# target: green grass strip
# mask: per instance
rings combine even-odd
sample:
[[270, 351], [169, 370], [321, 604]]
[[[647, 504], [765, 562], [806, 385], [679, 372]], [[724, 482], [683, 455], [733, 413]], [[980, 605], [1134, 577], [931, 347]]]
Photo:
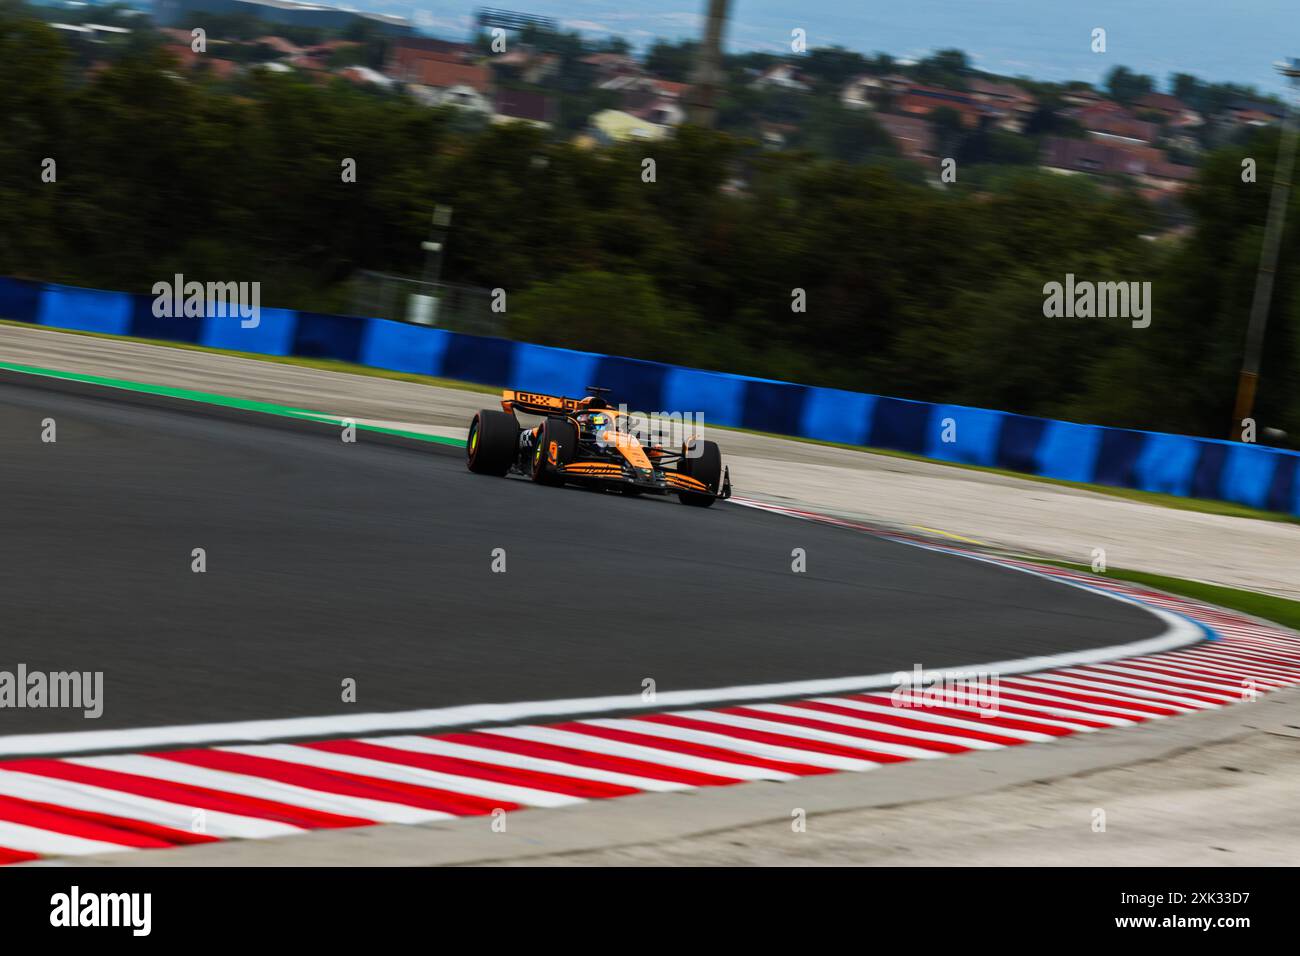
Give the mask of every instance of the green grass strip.
[[[1180, 595], [1270, 621], [1291, 629], [1300, 631], [1300, 602], [1264, 593], [1134, 570], [1110, 568], [1098, 577], [1119, 579]], [[1096, 575], [1089, 565], [1041, 559], [1042, 563]]]
[[[337, 416], [304, 409], [198, 391], [16, 364], [0, 361], [0, 369], [49, 378], [92, 384], [145, 394], [155, 395], [199, 403], [330, 424], [341, 425], [346, 420]], [[358, 423], [354, 426], [359, 430], [400, 436], [433, 443], [459, 447], [465, 446], [463, 440], [400, 429]]]

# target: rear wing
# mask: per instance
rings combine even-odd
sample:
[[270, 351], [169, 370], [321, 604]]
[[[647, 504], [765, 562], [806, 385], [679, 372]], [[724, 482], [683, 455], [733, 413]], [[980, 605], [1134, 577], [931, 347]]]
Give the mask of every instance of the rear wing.
[[587, 401], [559, 396], [506, 389], [502, 392], [501, 406], [506, 413], [522, 412], [541, 416], [572, 413], [585, 406]]

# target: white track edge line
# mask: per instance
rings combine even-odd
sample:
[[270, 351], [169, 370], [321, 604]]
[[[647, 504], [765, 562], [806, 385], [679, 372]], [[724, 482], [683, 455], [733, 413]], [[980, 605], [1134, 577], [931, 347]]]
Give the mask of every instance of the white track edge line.
[[[466, 705], [421, 710], [86, 731], [0, 736], [0, 757], [9, 757], [159, 747], [179, 744], [200, 745], [234, 741], [262, 741], [347, 735], [352, 736], [394, 731], [494, 725], [583, 714], [588, 715], [646, 710], [647, 702], [639, 694], [522, 702]], [[1165, 623], [1167, 630], [1156, 636], [1125, 644], [1003, 661], [929, 668], [935, 670], [1021, 674], [1159, 653], [1201, 642], [1212, 629], [1185, 616], [1158, 608], [1130, 596], [973, 554], [890, 537], [900, 543], [998, 566], [1104, 596], [1145, 610]], [[663, 709], [776, 698], [822, 696], [895, 687], [900, 671], [870, 675], [661, 692], [651, 704], [658, 711]], [[740, 505], [806, 520], [818, 520], [800, 514], [747, 503]]]

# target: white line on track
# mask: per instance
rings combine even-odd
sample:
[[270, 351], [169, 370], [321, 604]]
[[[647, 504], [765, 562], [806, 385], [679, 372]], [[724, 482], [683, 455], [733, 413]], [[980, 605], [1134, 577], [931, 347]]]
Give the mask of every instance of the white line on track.
[[[592, 714], [644, 711], [647, 706], [639, 693], [615, 696], [468, 705], [397, 712], [330, 715], [326, 716], [0, 736], [0, 757], [142, 749], [181, 745], [199, 745], [238, 741], [262, 741], [361, 735], [457, 727], [477, 727]], [[1166, 630], [1154, 637], [1119, 645], [993, 662], [953, 665], [931, 668], [1008, 675], [1050, 670], [1155, 654], [1201, 642], [1209, 630], [1186, 617], [1123, 594], [1104, 589], [1090, 582], [1074, 581], [978, 555], [900, 539], [890, 539], [908, 545], [994, 565], [1086, 591], [1145, 610], [1163, 622]], [[892, 688], [898, 683], [896, 672], [878, 674], [663, 692], [656, 696], [656, 710], [789, 697], [810, 697]], [[741, 505], [809, 520], [800, 513], [740, 500]]]

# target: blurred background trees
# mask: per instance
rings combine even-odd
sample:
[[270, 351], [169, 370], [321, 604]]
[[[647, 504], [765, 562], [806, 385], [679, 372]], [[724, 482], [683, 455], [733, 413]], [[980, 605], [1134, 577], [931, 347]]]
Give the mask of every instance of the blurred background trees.
[[[203, 279], [262, 281], [264, 304], [348, 312], [347, 280], [360, 269], [419, 275], [434, 205], [455, 207], [443, 278], [508, 291], [510, 329], [518, 338], [844, 388], [1112, 424], [1222, 436], [1226, 431], [1277, 147], [1276, 129], [1207, 159], [1189, 200], [1191, 227], [1182, 238], [1150, 241], [1155, 213], [1131, 193], [1041, 172], [1013, 138], [995, 132], [965, 141], [963, 167], [993, 153], [1014, 164], [940, 190], [923, 182], [918, 167], [888, 157], [878, 127], [868, 115], [852, 126], [808, 118], [809, 150], [765, 151], [751, 140], [684, 127], [672, 140], [583, 149], [518, 124], [466, 130], [453, 117], [396, 95], [255, 73], [236, 92], [178, 72], [164, 54], [146, 48], [84, 81], [66, 69], [66, 52], [49, 27], [0, 13], [0, 273], [139, 292], [177, 272]], [[1300, 435], [1300, 311], [1296, 190], [1285, 236], [1258, 408], [1260, 422]], [[1121, 319], [1044, 319], [1042, 287], [1069, 272], [1084, 280], [1153, 282], [1154, 322], [1140, 331]], [[826, 51], [810, 69], [831, 83], [858, 64], [847, 51]], [[667, 43], [651, 53], [665, 76], [679, 72], [685, 51]], [[948, 83], [964, 62], [943, 52], [928, 66]], [[1113, 76], [1117, 94], [1133, 95], [1144, 77]], [[1241, 181], [1241, 155], [1258, 160], [1258, 182]], [[42, 160], [57, 161], [57, 183], [42, 182]], [[344, 158], [356, 160], [356, 183], [340, 177]], [[656, 160], [655, 182], [641, 178], [646, 157]], [[797, 288], [806, 295], [806, 312], [791, 311]]]

